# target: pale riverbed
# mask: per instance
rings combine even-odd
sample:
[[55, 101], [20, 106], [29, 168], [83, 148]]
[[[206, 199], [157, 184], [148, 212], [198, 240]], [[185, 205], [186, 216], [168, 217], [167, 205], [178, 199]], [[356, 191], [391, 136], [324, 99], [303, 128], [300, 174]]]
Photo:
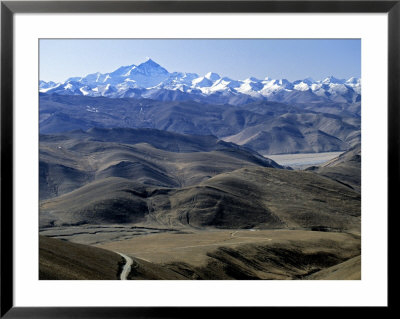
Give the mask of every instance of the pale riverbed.
[[310, 166], [318, 166], [338, 156], [344, 152], [324, 152], [322, 153], [304, 153], [292, 154], [270, 155], [265, 155], [263, 156], [273, 160], [279, 164], [285, 166], [289, 166], [295, 169], [303, 169]]

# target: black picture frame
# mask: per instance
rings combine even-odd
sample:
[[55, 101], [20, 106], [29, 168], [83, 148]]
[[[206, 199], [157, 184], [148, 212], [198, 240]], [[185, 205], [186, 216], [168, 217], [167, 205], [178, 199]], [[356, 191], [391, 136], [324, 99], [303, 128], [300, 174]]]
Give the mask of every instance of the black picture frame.
[[[1, 1], [1, 282], [1, 318], [170, 318], [189, 318], [204, 315], [227, 316], [227, 309], [223, 307], [212, 308], [208, 307], [195, 308], [189, 307], [81, 307], [35, 307], [31, 308], [15, 307], [13, 301], [13, 137], [13, 18], [15, 13], [90, 13], [151, 12], [190, 13], [239, 12], [254, 13], [258, 12], [281, 13], [388, 13], [388, 115], [388, 219], [388, 246], [390, 252], [390, 237], [393, 233], [389, 227], [394, 227], [393, 217], [395, 213], [399, 184], [400, 127], [399, 122], [400, 94], [400, 1], [370, 1], [366, 0], [352, 1], [285, 1], [277, 0], [275, 1]], [[252, 318], [255, 311], [264, 311], [264, 307], [241, 307], [234, 310], [235, 315]], [[307, 307], [290, 307], [289, 311], [301, 315], [311, 314]], [[390, 310], [392, 297], [389, 293], [388, 306], [379, 309]], [[332, 315], [338, 310], [332, 308]], [[389, 265], [391, 260], [388, 253]], [[387, 281], [390, 287], [391, 280]]]

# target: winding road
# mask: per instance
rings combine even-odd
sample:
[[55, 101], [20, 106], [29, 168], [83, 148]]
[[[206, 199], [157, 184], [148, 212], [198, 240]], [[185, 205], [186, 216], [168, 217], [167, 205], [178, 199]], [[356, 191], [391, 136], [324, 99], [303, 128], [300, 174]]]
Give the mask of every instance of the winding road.
[[133, 262], [132, 258], [124, 254], [117, 252], [120, 255], [126, 260], [126, 264], [125, 264], [120, 276], [120, 280], [127, 280], [127, 276], [128, 276], [131, 270], [131, 265], [132, 267]]

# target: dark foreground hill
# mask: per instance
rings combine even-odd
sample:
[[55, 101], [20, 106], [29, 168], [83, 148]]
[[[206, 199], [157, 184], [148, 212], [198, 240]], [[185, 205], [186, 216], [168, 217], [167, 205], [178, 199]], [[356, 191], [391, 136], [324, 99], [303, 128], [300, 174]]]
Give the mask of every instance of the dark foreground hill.
[[39, 279], [44, 280], [118, 280], [122, 268], [125, 263], [123, 258], [119, 255], [110, 251], [95, 247], [68, 242], [43, 236], [39, 236]]
[[319, 167], [312, 167], [308, 169], [313, 171], [323, 176], [325, 176], [339, 182], [348, 187], [360, 193], [361, 191], [361, 144], [357, 144], [351, 148], [351, 149], [337, 157], [324, 164]]
[[192, 233], [176, 233], [136, 236], [129, 240], [112, 242], [96, 247], [72, 243], [39, 235], [39, 280], [117, 280], [126, 261], [113, 251], [121, 251], [131, 256], [133, 263], [127, 279], [164, 280], [201, 279], [205, 280], [242, 279], [360, 279], [360, 258], [356, 257], [360, 252], [359, 236], [341, 233], [329, 233], [325, 232], [268, 230], [252, 232], [246, 231], [196, 231]]
[[305, 279], [312, 280], [361, 280], [361, 256], [357, 256], [339, 264], [330, 267], [319, 271], [306, 277]]
[[123, 178], [110, 177], [86, 185], [69, 193], [42, 202], [40, 208], [40, 222], [42, 227], [49, 226], [122, 223], [138, 223], [150, 226], [187, 227], [252, 228], [302, 228], [333, 231], [352, 230], [360, 230], [360, 195], [342, 184], [311, 172], [293, 171], [249, 166], [249, 167], [218, 175], [197, 185], [180, 188], [165, 188], [145, 187]]
[[50, 95], [40, 95], [40, 132], [47, 134], [70, 131], [78, 129], [86, 130], [92, 127], [112, 128], [118, 127], [141, 128], [151, 128], [184, 134], [213, 135], [221, 139], [231, 141], [237, 144], [244, 145], [264, 154], [300, 153], [309, 152], [322, 152], [346, 150], [360, 141], [360, 115], [356, 112], [339, 108], [334, 114], [330, 114], [328, 105], [317, 106], [309, 104], [302, 106], [266, 101], [260, 101], [246, 104], [241, 106], [210, 104], [193, 101], [175, 101], [169, 102], [144, 99], [123, 98], [117, 99], [97, 97]]

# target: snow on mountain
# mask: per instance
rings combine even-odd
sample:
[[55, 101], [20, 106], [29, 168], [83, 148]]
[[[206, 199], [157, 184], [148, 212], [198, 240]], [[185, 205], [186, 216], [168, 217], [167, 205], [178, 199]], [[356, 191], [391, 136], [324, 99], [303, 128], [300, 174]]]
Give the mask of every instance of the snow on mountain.
[[61, 86], [62, 83], [55, 83], [51, 81], [47, 82], [43, 81], [40, 81], [39, 86], [39, 91], [42, 93], [46, 93]]
[[171, 90], [173, 91], [175, 90], [179, 90], [183, 92], [191, 92], [192, 90], [192, 81], [197, 78], [198, 78], [198, 75], [194, 73], [190, 73], [174, 72], [175, 73], [171, 73], [169, 77], [164, 81], [160, 82], [155, 88]]
[[227, 77], [225, 77], [219, 79], [215, 81], [211, 87], [205, 90], [202, 92], [210, 94], [216, 92], [228, 92], [233, 91], [230, 89], [236, 89], [240, 87], [241, 83], [240, 81], [233, 80]]
[[330, 76], [326, 78], [321, 82], [324, 84], [342, 84], [346, 81], [343, 79], [338, 79], [333, 76]]
[[205, 77], [198, 77], [192, 81], [192, 85], [193, 87], [197, 87], [201, 89], [202, 88], [211, 87], [213, 84], [213, 82], [209, 79]]
[[259, 91], [263, 96], [268, 97], [272, 97], [277, 94], [283, 91], [290, 91], [290, 90], [286, 88], [286, 82], [282, 82], [282, 80], [265, 80], [261, 82], [264, 84], [263, 88]]
[[274, 101], [294, 101], [300, 103], [324, 100], [328, 101], [352, 103], [360, 101], [361, 97], [361, 82], [360, 78], [353, 77], [347, 80], [337, 78], [330, 76], [320, 81], [316, 81], [311, 78], [304, 79], [291, 82], [285, 79], [272, 79], [267, 77], [262, 80], [252, 77], [242, 80], [236, 80], [226, 77], [222, 77], [216, 73], [210, 72], [202, 76], [194, 73], [176, 72], [171, 73], [150, 58], [138, 65], [121, 66], [112, 72], [103, 74], [98, 72], [81, 77], [72, 77], [61, 83], [39, 81], [39, 89], [41, 93], [66, 95], [103, 96], [114, 98], [128, 97], [137, 98], [148, 98], [162, 100], [179, 100], [192, 98], [196, 100], [209, 101], [216, 103], [229, 103], [238, 104], [259, 99]]
[[361, 94], [361, 80], [362, 79], [353, 77], [349, 79], [345, 82], [345, 85], [351, 87], [357, 94]]
[[245, 79], [242, 83], [239, 88], [236, 89], [236, 91], [245, 94], [249, 95], [253, 97], [258, 98], [262, 97], [261, 93], [259, 92], [264, 86], [264, 84], [260, 80], [253, 77], [252, 77]]
[[47, 82], [40, 80], [39, 83], [39, 88], [42, 89], [48, 89], [53, 87], [57, 85], [58, 84], [52, 81]]
[[211, 72], [210, 72], [206, 74], [205, 77], [207, 79], [213, 82], [214, 82], [220, 79], [220, 76], [218, 74]]
[[310, 90], [310, 85], [307, 83], [303, 81], [300, 82], [294, 85], [294, 89], [300, 91], [306, 91]]

